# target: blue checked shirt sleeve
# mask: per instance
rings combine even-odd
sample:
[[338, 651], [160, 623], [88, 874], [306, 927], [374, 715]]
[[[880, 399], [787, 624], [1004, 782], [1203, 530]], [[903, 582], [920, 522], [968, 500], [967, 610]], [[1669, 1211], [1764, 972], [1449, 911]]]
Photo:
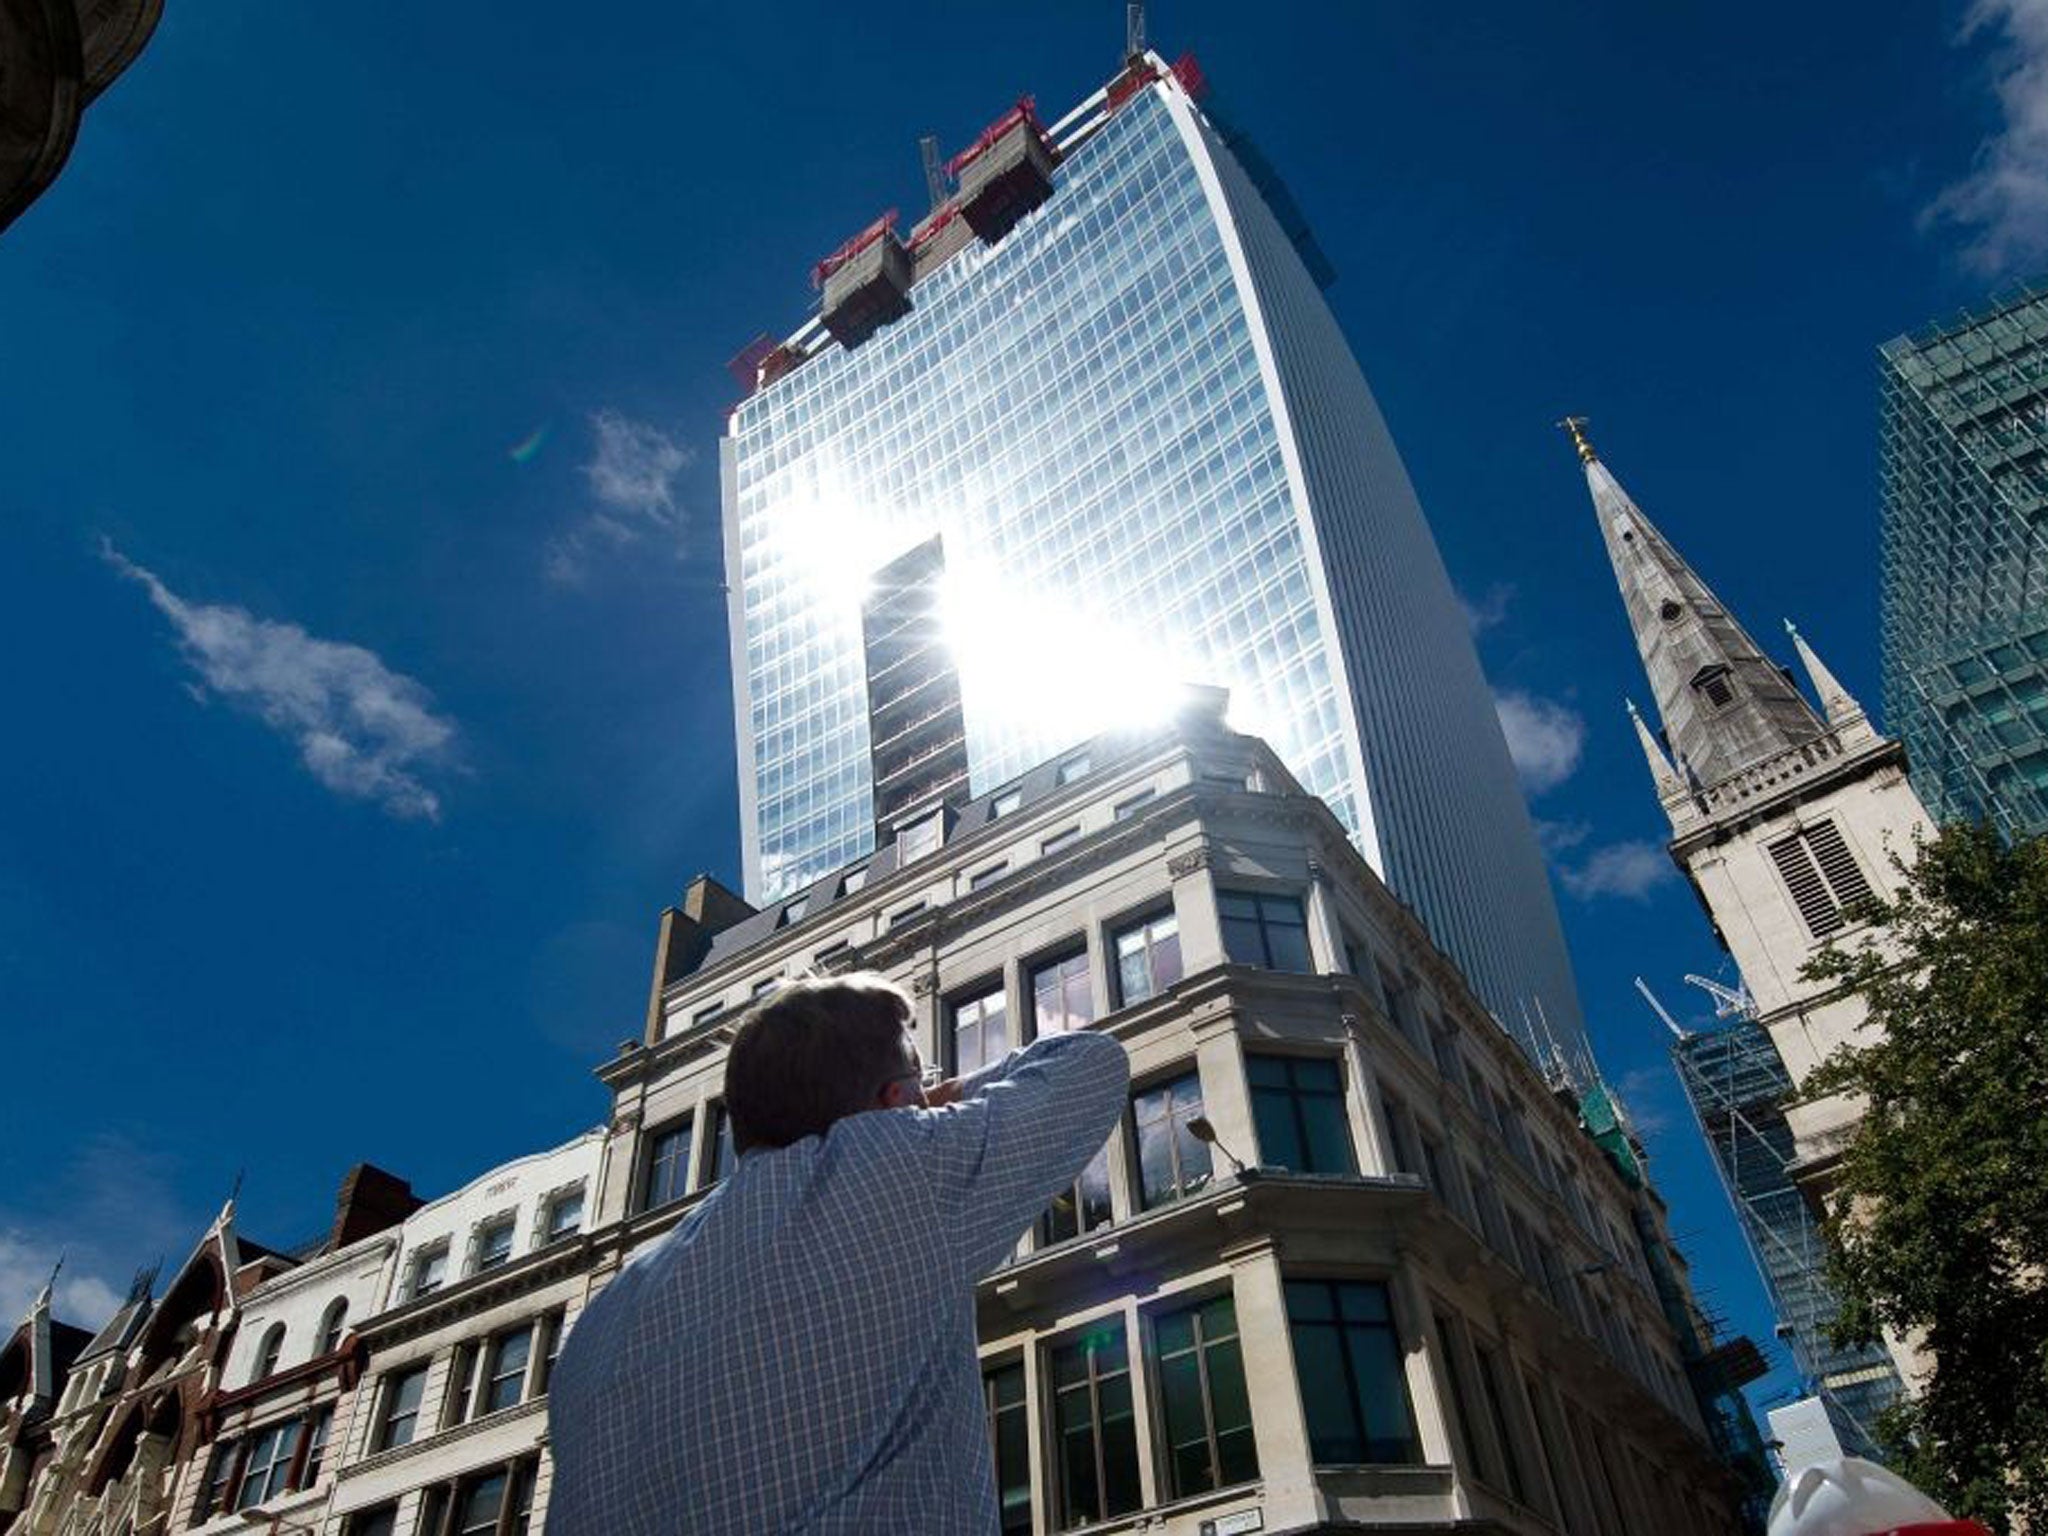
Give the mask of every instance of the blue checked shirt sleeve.
[[1059, 1190], [1073, 1182], [1106, 1141], [1125, 1104], [1130, 1075], [1123, 1045], [1108, 1036], [1086, 1031], [1043, 1038], [966, 1080], [960, 1103], [924, 1115], [931, 1180], [941, 1222], [950, 1235], [964, 1272], [977, 1279], [1002, 1261], [1021, 1233]]

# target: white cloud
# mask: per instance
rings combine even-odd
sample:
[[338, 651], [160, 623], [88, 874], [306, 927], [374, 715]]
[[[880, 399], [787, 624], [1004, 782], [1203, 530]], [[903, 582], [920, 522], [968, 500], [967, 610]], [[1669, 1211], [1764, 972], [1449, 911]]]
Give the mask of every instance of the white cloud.
[[1656, 889], [1678, 878], [1674, 866], [1661, 844], [1648, 841], [1623, 841], [1598, 848], [1576, 865], [1559, 864], [1556, 873], [1568, 891], [1583, 901], [1609, 896], [1643, 902]]
[[1586, 729], [1583, 717], [1567, 706], [1523, 692], [1508, 690], [1495, 693], [1496, 709], [1514, 764], [1527, 792], [1537, 796], [1557, 787], [1570, 777], [1580, 762]]
[[[53, 1299], [57, 1318], [81, 1327], [98, 1328], [127, 1296], [129, 1278], [139, 1269], [160, 1260], [175, 1268], [200, 1236], [212, 1211], [202, 1218], [186, 1210], [173, 1187], [170, 1167], [161, 1155], [118, 1136], [102, 1135], [87, 1142], [70, 1160], [48, 1168], [36, 1182], [37, 1204], [0, 1206], [0, 1338], [26, 1314], [61, 1255], [64, 1261]], [[8, 1192], [18, 1198], [32, 1193], [25, 1189]]]
[[[4, 1338], [26, 1315], [59, 1261], [59, 1250], [15, 1229], [0, 1228], [0, 1338]], [[96, 1275], [80, 1271], [76, 1263], [68, 1260], [59, 1274], [53, 1298], [53, 1311], [58, 1320], [95, 1330], [116, 1311], [127, 1293]]]
[[1489, 587], [1483, 598], [1475, 602], [1459, 591], [1454, 594], [1472, 635], [1477, 636], [1499, 625], [1506, 617], [1514, 592], [1512, 584], [1496, 583]]
[[1592, 834], [1590, 825], [1583, 822], [1562, 822], [1536, 818], [1534, 824], [1540, 847], [1546, 856], [1554, 857], [1580, 845]]
[[128, 560], [109, 542], [103, 542], [102, 554], [117, 571], [141, 585], [175, 629], [182, 653], [198, 676], [191, 690], [201, 701], [214, 694], [247, 708], [296, 745], [305, 768], [326, 787], [346, 797], [373, 801], [398, 818], [438, 819], [441, 801], [426, 777], [453, 766], [456, 726], [434, 710], [430, 693], [417, 681], [389, 669], [373, 652], [358, 646], [317, 639], [296, 625], [260, 619], [239, 606], [192, 604], [171, 591], [154, 573]]
[[617, 550], [660, 535], [679, 547], [684, 520], [675, 498], [676, 480], [694, 458], [694, 451], [656, 427], [606, 409], [590, 417], [594, 441], [591, 459], [582, 468], [598, 505], [550, 543], [544, 566], [549, 579], [564, 585], [580, 585], [587, 577], [592, 559], [602, 551]]
[[1923, 224], [1953, 224], [1971, 232], [1963, 253], [1967, 265], [1992, 275], [2033, 267], [2048, 256], [2048, 0], [1973, 0], [1961, 35], [1964, 42], [1989, 29], [2001, 33], [1994, 87], [2002, 115], [2001, 128], [1979, 147], [1971, 174], [1946, 188], [1923, 213]]

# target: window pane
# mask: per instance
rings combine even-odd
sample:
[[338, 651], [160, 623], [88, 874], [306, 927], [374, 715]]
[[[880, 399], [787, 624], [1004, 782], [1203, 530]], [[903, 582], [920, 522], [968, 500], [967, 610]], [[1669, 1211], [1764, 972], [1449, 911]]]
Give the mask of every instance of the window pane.
[[1221, 922], [1222, 938], [1227, 958], [1235, 963], [1263, 967], [1267, 962], [1259, 924], [1255, 917], [1235, 917], [1224, 915]]
[[1167, 916], [1154, 923], [1151, 928], [1152, 973], [1155, 989], [1164, 989], [1182, 980], [1181, 951], [1176, 917]]
[[1208, 1425], [1201, 1391], [1200, 1370], [1194, 1351], [1161, 1361], [1159, 1375], [1173, 1495], [1179, 1497], [1211, 1488]]
[[1310, 1171], [1306, 1149], [1299, 1133], [1295, 1100], [1290, 1090], [1255, 1087], [1251, 1093], [1260, 1162], [1291, 1170]]
[[501, 1471], [480, 1479], [469, 1487], [459, 1516], [457, 1530], [460, 1536], [488, 1536], [495, 1530], [506, 1487], [506, 1475]]
[[1103, 1442], [1105, 1514], [1113, 1516], [1137, 1508], [1141, 1504], [1135, 1418], [1128, 1372], [1124, 1371], [1103, 1381], [1100, 1388]]
[[520, 1401], [526, 1367], [530, 1357], [532, 1330], [529, 1325], [501, 1337], [493, 1347], [483, 1411], [492, 1412], [511, 1406]]
[[1376, 1462], [1402, 1463], [1416, 1460], [1408, 1405], [1407, 1385], [1399, 1349], [1390, 1329], [1347, 1327], [1345, 1340], [1367, 1439], [1367, 1459]]
[[998, 1499], [1000, 1536], [1027, 1536], [1033, 1527], [1029, 1459], [1030, 1426], [1025, 1401], [1024, 1374], [1022, 1364], [1009, 1364], [985, 1373], [984, 1381], [989, 1410]]
[[686, 1193], [691, 1129], [691, 1123], [686, 1120], [656, 1130], [651, 1138], [649, 1171], [644, 1209], [652, 1209], [679, 1199]]
[[574, 1233], [580, 1228], [584, 1206], [584, 1190], [580, 1187], [556, 1198], [549, 1209], [548, 1234], [550, 1240], [557, 1240]]
[[1364, 1461], [1364, 1447], [1341, 1350], [1335, 1347], [1338, 1331], [1325, 1325], [1297, 1323], [1292, 1330], [1304, 1409], [1309, 1428], [1313, 1460], [1319, 1463], [1354, 1463]]
[[1375, 1283], [1290, 1282], [1286, 1287], [1291, 1329], [1315, 1460], [1413, 1463], [1418, 1455], [1400, 1347], [1391, 1324], [1385, 1286]]
[[1308, 1171], [1332, 1174], [1353, 1174], [1357, 1169], [1349, 1124], [1341, 1097], [1312, 1097], [1302, 1102], [1302, 1115], [1306, 1137], [1307, 1159], [1304, 1165]]

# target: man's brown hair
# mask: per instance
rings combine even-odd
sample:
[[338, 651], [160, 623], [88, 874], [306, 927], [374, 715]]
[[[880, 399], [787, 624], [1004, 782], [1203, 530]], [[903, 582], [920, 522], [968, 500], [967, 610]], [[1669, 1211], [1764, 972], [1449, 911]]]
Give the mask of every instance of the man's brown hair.
[[910, 999], [893, 983], [876, 973], [858, 973], [840, 977], [797, 979], [782, 986], [744, 1017], [728, 1054], [725, 1082], [726, 1105], [737, 1151], [788, 1146], [809, 1136], [822, 1135], [836, 1120], [870, 1107], [889, 1079], [905, 1070], [904, 1038], [911, 1013]]

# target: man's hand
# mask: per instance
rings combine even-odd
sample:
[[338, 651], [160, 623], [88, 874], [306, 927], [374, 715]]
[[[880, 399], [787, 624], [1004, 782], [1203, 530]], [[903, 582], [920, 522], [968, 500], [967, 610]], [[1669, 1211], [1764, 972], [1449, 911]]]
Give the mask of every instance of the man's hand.
[[926, 1106], [932, 1108], [944, 1107], [959, 1102], [962, 1091], [962, 1079], [956, 1078], [942, 1081], [925, 1091]]

